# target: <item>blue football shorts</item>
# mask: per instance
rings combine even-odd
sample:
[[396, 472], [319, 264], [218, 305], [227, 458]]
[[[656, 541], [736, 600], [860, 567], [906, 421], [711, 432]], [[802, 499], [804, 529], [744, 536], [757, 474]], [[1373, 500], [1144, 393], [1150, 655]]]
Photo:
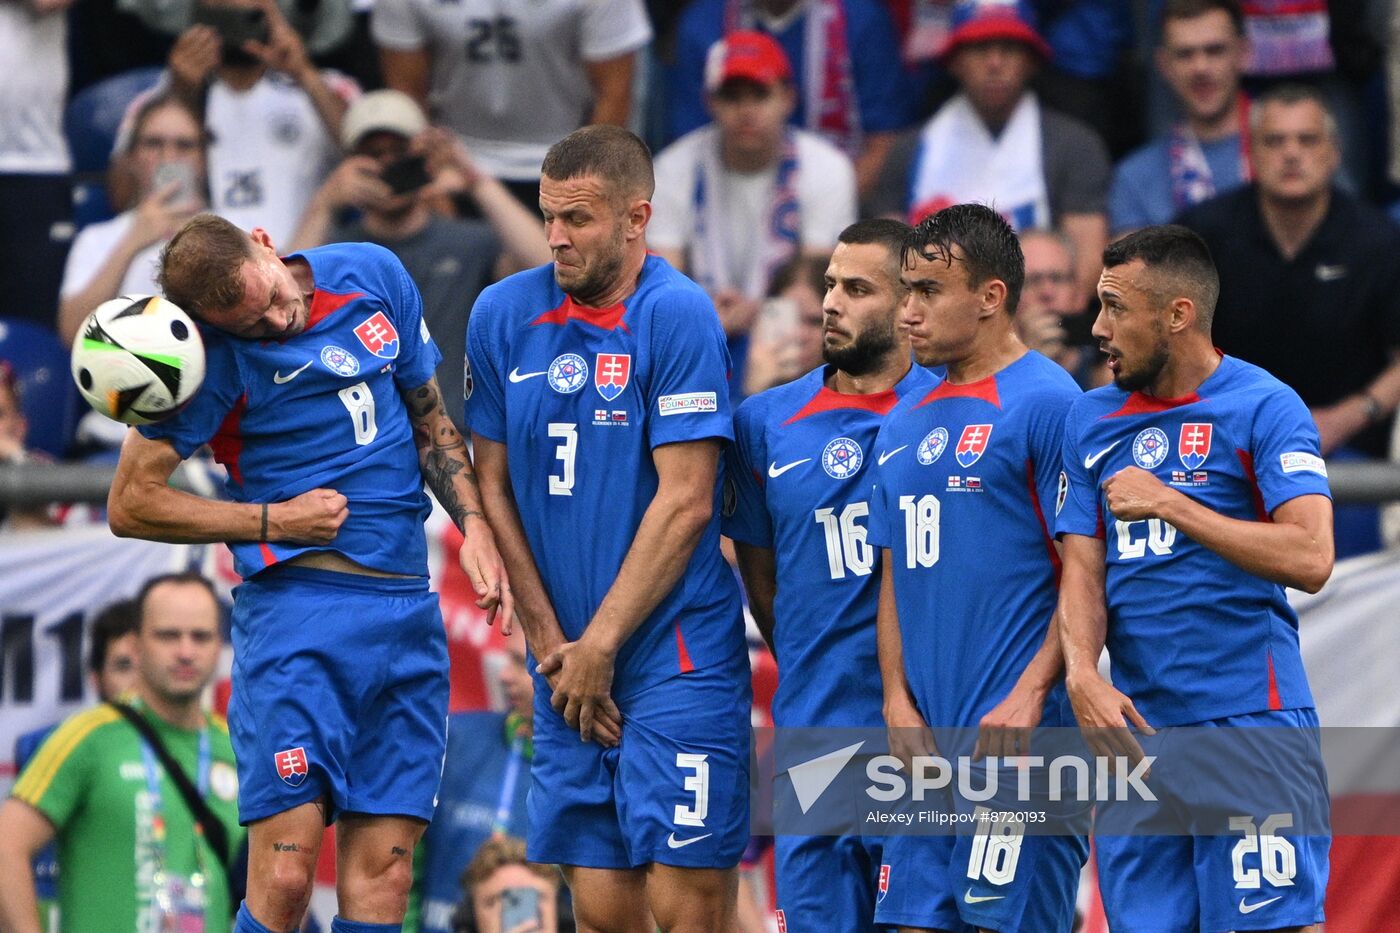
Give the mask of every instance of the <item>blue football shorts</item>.
[[267, 569], [236, 589], [232, 625], [234, 654], [229, 723], [240, 779], [240, 821], [246, 824], [325, 797], [329, 822], [342, 812], [407, 816], [427, 821], [432, 818], [445, 755], [449, 686], [446, 638], [436, 595], [429, 590], [426, 578], [380, 578], [301, 567]]
[[[1145, 933], [1180, 933], [1267, 930], [1321, 923], [1329, 870], [1330, 832], [1326, 832], [1327, 789], [1315, 709], [1293, 709], [1232, 716], [1136, 737], [1147, 754], [1158, 756], [1153, 768], [1162, 778], [1148, 782], [1165, 807], [1175, 809], [1183, 822], [1220, 810], [1217, 820], [1232, 829], [1228, 834], [1130, 835], [1134, 825], [1149, 814], [1146, 808], [1101, 803], [1095, 847], [1100, 890], [1110, 928]], [[1228, 745], [1211, 742], [1202, 753], [1199, 732], [1189, 739], [1179, 729], [1193, 730], [1268, 727], [1278, 738], [1232, 736]], [[1230, 797], [1248, 800], [1229, 810]], [[1189, 774], [1176, 762], [1189, 761]]]
[[875, 923], [875, 899], [884, 841], [883, 837], [848, 834], [836, 836], [776, 836], [774, 840], [777, 895], [776, 900], [780, 933], [815, 933], [832, 930], [860, 933], [879, 929]]
[[536, 674], [534, 748], [528, 804], [528, 855], [531, 861], [592, 868], [631, 869], [652, 863], [691, 868], [731, 868], [738, 864], [749, 838], [750, 678], [746, 664], [689, 671], [647, 687], [618, 702], [623, 718], [621, 745], [606, 749], [595, 741], [585, 742], [550, 705], [550, 688]]

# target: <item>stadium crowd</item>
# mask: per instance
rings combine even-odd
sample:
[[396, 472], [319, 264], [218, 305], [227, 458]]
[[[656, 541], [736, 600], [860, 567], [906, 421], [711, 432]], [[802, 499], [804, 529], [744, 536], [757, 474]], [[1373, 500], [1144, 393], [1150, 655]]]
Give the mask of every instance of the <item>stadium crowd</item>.
[[[115, 461], [125, 429], [87, 410], [67, 378], [65, 358], [89, 312], [117, 295], [157, 293], [160, 251], [192, 216], [211, 211], [287, 254], [334, 243], [373, 242], [396, 255], [422, 295], [422, 318], [443, 354], [435, 372], [449, 418], [466, 437], [474, 367], [464, 364], [470, 310], [493, 282], [552, 261], [541, 223], [541, 165], [552, 145], [583, 125], [631, 126], [656, 153], [648, 247], [709, 294], [729, 349], [732, 403], [799, 378], [821, 363], [829, 260], [856, 221], [890, 217], [912, 225], [955, 203], [991, 204], [1018, 235], [1026, 266], [1014, 331], [1086, 390], [1112, 381], [1093, 326], [1105, 247], [1148, 225], [1182, 223], [1207, 243], [1221, 275], [1213, 335], [1223, 353], [1266, 368], [1302, 397], [1329, 459], [1400, 458], [1400, 130], [1399, 7], [1379, 0], [698, 0], [568, 0], [554, 4], [453, 0], [0, 0], [0, 287], [0, 461]], [[41, 901], [59, 898], [51, 875], [88, 875], [94, 930], [140, 900], [164, 897], [222, 931], [238, 905], [239, 828], [222, 774], [233, 762], [227, 726], [196, 700], [210, 684], [221, 639], [203, 578], [173, 575], [148, 582], [123, 630], [94, 625], [92, 669], [103, 704], [58, 727], [67, 744], [30, 744], [0, 831], [0, 909], [8, 905], [4, 877], [29, 870]], [[557, 874], [526, 861], [523, 841], [534, 706], [522, 635], [512, 634], [490, 676], [497, 710], [452, 714], [441, 808], [418, 851], [410, 929], [570, 929], [574, 907]], [[140, 737], [153, 728], [196, 784], [203, 810], [166, 787], [169, 826], [69, 867], [64, 856], [128, 817], [83, 810], [87, 762], [105, 754], [155, 774]], [[1337, 507], [1337, 557], [1376, 551], [1383, 543], [1375, 507]], [[763, 843], [745, 853], [739, 926], [748, 933], [768, 929]], [[5, 536], [102, 518], [58, 504], [3, 510]], [[201, 881], [192, 890], [163, 884], [129, 856], [137, 842]], [[106, 686], [108, 664], [125, 657], [135, 682]], [[751, 627], [754, 664], [773, 666], [756, 628]], [[28, 860], [57, 835], [59, 855]], [[211, 812], [225, 827], [195, 830]]]

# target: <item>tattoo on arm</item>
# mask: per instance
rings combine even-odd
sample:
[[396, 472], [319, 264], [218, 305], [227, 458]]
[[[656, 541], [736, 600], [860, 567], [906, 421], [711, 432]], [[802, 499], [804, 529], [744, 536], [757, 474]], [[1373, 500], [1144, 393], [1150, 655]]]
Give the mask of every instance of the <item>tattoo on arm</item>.
[[301, 850], [298, 844], [294, 843], [273, 842], [272, 847], [275, 852], [300, 852]]
[[454, 483], [459, 477], [474, 486], [479, 486], [477, 477], [469, 464], [466, 445], [448, 416], [435, 380], [411, 392], [408, 401], [422, 473], [428, 486], [459, 529], [465, 531], [465, 521], [469, 516], [484, 517], [480, 511], [470, 509], [462, 502]]

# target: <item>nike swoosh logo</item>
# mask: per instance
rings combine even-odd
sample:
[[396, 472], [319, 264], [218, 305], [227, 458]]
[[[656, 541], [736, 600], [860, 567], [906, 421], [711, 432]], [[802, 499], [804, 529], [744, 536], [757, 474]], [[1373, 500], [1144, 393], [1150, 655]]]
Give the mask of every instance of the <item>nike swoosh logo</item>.
[[528, 373], [519, 373], [518, 367], [512, 369], [508, 376], [510, 383], [518, 383], [534, 377], [537, 377], [545, 374], [545, 371], [532, 372]]
[[883, 466], [886, 461], [901, 451], [907, 448], [908, 445], [906, 444], [887, 452], [882, 452], [877, 459], [877, 465]]
[[1121, 443], [1120, 439], [1097, 453], [1085, 458], [1084, 465], [1086, 469], [1090, 469], [1103, 457], [1115, 448]]
[[771, 478], [777, 478], [795, 467], [807, 462], [810, 462], [811, 458], [805, 458], [785, 465], [781, 467], [777, 466], [776, 462], [770, 464], [767, 475]]
[[311, 361], [308, 361], [307, 363], [283, 377], [278, 370], [274, 374], [274, 383], [279, 385], [287, 383], [294, 379], [303, 371], [311, 365]]
[[1281, 899], [1282, 895], [1274, 897], [1254, 904], [1246, 904], [1242, 897], [1239, 905], [1239, 912], [1243, 914], [1247, 914], [1264, 907]]
[[683, 840], [677, 840], [673, 831], [668, 835], [667, 844], [670, 849], [679, 849], [705, 839], [710, 838], [713, 834], [709, 833]]
[[971, 891], [971, 888], [968, 888], [964, 896], [964, 902], [971, 905], [1003, 899], [1007, 896], [974, 896]]

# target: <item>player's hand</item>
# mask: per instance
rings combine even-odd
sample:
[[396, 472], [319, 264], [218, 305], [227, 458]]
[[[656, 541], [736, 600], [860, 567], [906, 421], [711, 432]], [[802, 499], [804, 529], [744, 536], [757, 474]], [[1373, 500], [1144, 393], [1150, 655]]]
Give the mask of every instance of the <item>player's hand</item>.
[[539, 663], [537, 672], [549, 679], [553, 690], [550, 702], [570, 726], [579, 730], [582, 742], [598, 737], [599, 711], [611, 711], [614, 720], [621, 721], [610, 694], [614, 673], [615, 654], [601, 648], [585, 635], [577, 641], [564, 644]]
[[316, 488], [281, 503], [272, 504], [269, 509], [269, 540], [314, 544], [328, 544], [333, 540], [349, 514], [347, 498], [333, 489]]
[[502, 634], [509, 635], [513, 630], [514, 604], [506, 571], [489, 526], [483, 518], [472, 514], [465, 521], [464, 541], [459, 551], [460, 565], [469, 578], [477, 596], [476, 605], [487, 612], [487, 622], [492, 625], [499, 614], [502, 620]]
[[1181, 495], [1163, 484], [1155, 475], [1135, 466], [1130, 466], [1119, 471], [1107, 479], [1103, 484], [1109, 510], [1118, 519], [1125, 521], [1135, 521], [1161, 517], [1170, 496]]
[[890, 754], [900, 760], [906, 772], [913, 774], [913, 760], [918, 757], [933, 757], [937, 755], [937, 748], [931, 731], [915, 706], [907, 697], [886, 698], [884, 706], [884, 716], [887, 727]]
[[1096, 671], [1081, 677], [1069, 678], [1066, 685], [1075, 716], [1087, 743], [1096, 756], [1106, 756], [1112, 759], [1125, 757], [1130, 766], [1136, 766], [1144, 757], [1143, 750], [1128, 728], [1129, 721], [1146, 735], [1155, 735], [1155, 731], [1136, 709], [1131, 699], [1103, 679]]
[[980, 720], [978, 737], [973, 754], [974, 761], [988, 755], [1002, 758], [1029, 755], [1032, 732], [1040, 723], [1043, 713], [1045, 694], [1042, 690], [1022, 686], [1019, 682], [1009, 694]]
[[168, 59], [168, 63], [172, 79], [176, 88], [185, 93], [198, 92], [221, 62], [221, 40], [217, 31], [208, 25], [194, 25], [182, 33], [173, 46]]

